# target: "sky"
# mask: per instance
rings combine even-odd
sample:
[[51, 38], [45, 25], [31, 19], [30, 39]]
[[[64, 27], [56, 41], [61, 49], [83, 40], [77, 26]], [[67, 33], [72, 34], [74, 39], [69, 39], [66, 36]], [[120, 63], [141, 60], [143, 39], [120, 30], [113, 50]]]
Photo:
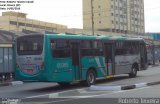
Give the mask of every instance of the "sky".
[[[70, 28], [83, 28], [83, 24], [82, 9], [82, 0], [34, 0], [34, 3], [32, 4], [21, 4], [21, 10], [17, 11], [18, 12], [23, 12], [28, 14], [27, 17], [27, 18], [36, 19], [43, 21], [66, 25]], [[160, 0], [144, 0], [145, 10], [145, 31], [148, 32], [160, 32]], [[5, 11], [0, 10], [0, 13]], [[9, 0], [12, 1], [14, 0]]]

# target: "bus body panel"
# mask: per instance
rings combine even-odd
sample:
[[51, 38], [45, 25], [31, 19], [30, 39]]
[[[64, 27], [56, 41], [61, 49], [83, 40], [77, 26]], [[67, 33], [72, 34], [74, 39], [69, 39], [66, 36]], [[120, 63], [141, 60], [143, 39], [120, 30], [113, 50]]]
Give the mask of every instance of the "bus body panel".
[[47, 70], [48, 77], [48, 81], [55, 82], [69, 82], [73, 81], [73, 71], [75, 71], [71, 69], [73, 69], [71, 63], [72, 65], [71, 61], [72, 62], [71, 58], [60, 58], [55, 59], [53, 56], [54, 52], [52, 55], [52, 51], [50, 47], [50, 37], [46, 36], [45, 37], [45, 64], [44, 62], [45, 66], [45, 70]]
[[136, 64], [140, 63], [140, 55], [138, 54], [136, 55], [132, 55], [118, 56], [115, 57], [115, 62], [116, 64], [115, 65], [116, 69], [115, 74], [124, 74], [132, 72], [131, 71], [131, 67], [132, 69], [133, 64], [138, 63]]
[[48, 73], [50, 77], [51, 82], [52, 81], [56, 81], [61, 82], [63, 81], [66, 82], [66, 81], [68, 82], [73, 81], [73, 75], [74, 71], [72, 66], [71, 63], [72, 65], [71, 61], [72, 62], [70, 58], [66, 59], [53, 59], [55, 60], [51, 59], [50, 62], [47, 64], [49, 64], [49, 68], [45, 69], [50, 71], [48, 72], [50, 73]]
[[97, 78], [104, 77], [108, 74], [107, 73], [104, 57], [102, 56], [97, 56], [95, 57], [85, 57], [81, 59], [83, 73], [82, 74], [83, 78], [82, 76], [82, 80], [86, 80], [86, 74], [88, 70], [89, 69], [94, 68], [96, 70], [97, 74]]

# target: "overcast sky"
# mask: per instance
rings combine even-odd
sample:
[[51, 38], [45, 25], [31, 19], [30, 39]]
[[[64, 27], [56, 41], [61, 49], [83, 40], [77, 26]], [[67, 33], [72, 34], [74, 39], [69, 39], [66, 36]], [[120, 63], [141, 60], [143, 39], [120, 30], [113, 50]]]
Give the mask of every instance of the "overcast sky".
[[[24, 4], [21, 6], [21, 10], [18, 12], [23, 12], [28, 14], [28, 18], [51, 22], [61, 24], [67, 25], [70, 28], [82, 28], [82, 0], [34, 0], [34, 3], [32, 4]], [[144, 0], [145, 4], [145, 28], [146, 32], [160, 32], [160, 0]], [[0, 10], [1, 13], [3, 11], [1, 10]]]

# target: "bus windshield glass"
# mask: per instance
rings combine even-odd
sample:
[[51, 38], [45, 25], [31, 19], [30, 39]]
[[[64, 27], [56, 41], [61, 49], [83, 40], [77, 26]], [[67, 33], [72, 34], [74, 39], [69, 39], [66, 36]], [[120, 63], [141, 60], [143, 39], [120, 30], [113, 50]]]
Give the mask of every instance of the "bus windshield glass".
[[41, 35], [30, 35], [32, 36], [27, 36], [19, 37], [17, 40], [17, 51], [18, 55], [40, 55], [42, 53], [43, 47], [43, 36]]

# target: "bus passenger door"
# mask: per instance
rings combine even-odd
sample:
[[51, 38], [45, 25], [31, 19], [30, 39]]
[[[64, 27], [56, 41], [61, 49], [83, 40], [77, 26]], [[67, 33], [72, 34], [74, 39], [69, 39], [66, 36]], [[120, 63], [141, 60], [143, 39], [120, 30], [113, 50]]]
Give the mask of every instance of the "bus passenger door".
[[71, 51], [72, 60], [72, 64], [74, 69], [73, 68], [74, 79], [77, 80], [81, 80], [81, 73], [80, 60], [80, 43], [76, 42], [71, 42], [71, 49], [72, 53]]
[[114, 48], [114, 44], [112, 43], [104, 43], [104, 51], [105, 61], [107, 69], [107, 75], [114, 75], [115, 73], [115, 55], [113, 50]]

